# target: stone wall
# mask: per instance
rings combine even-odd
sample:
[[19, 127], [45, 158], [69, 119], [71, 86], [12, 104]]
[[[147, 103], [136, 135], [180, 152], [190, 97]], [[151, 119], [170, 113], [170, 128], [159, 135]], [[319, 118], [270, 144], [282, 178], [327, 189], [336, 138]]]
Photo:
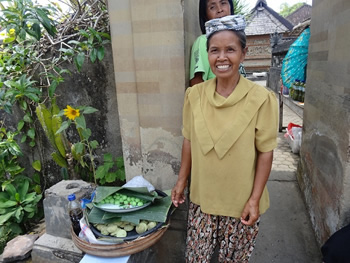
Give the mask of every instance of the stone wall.
[[301, 163], [298, 170], [298, 179], [307, 204], [318, 241], [321, 245], [336, 230], [350, 222], [350, 90], [349, 86], [350, 80], [350, 36], [349, 32], [350, 22], [350, 2], [346, 0], [339, 0], [329, 1], [315, 0], [313, 4], [307, 78], [305, 99], [303, 137], [301, 152]]
[[192, 18], [184, 18], [184, 10], [190, 14], [196, 5], [179, 0], [157, 1], [125, 0], [109, 1], [109, 10], [118, 104], [123, 150], [127, 180], [141, 174], [159, 189], [170, 189], [175, 183], [179, 169], [182, 141], [181, 129], [184, 92], [188, 82], [185, 68], [188, 62], [186, 57], [189, 53], [190, 40], [194, 38], [192, 31]]
[[244, 63], [245, 68], [247, 72], [262, 71], [267, 72], [271, 65], [271, 56], [270, 35], [268, 34], [264, 35], [255, 35], [247, 36], [247, 41], [248, 51]]

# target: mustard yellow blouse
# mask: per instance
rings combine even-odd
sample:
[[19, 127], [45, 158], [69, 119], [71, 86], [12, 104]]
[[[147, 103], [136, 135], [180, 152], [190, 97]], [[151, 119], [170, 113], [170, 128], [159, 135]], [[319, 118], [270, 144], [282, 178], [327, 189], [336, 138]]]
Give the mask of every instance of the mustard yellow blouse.
[[[240, 76], [240, 80], [235, 89], [227, 99], [216, 92], [216, 78], [207, 81], [187, 89], [183, 109], [183, 136], [191, 142], [191, 152], [192, 160], [191, 177], [190, 198], [193, 203], [200, 205], [202, 211], [209, 214], [234, 217], [239, 218], [253, 188], [257, 151], [264, 152], [272, 151], [277, 146], [278, 112], [277, 100], [274, 93]], [[269, 206], [269, 195], [265, 186], [260, 202], [259, 210], [261, 214], [265, 212]]]

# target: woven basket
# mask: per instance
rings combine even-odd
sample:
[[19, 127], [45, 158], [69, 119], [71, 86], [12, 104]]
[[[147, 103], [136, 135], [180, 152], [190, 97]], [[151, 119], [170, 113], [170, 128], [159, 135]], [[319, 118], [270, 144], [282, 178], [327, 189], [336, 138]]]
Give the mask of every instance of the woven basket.
[[125, 242], [117, 244], [106, 245], [98, 244], [93, 244], [85, 241], [79, 238], [75, 233], [71, 227], [71, 233], [72, 239], [74, 243], [79, 249], [88, 254], [103, 257], [117, 257], [129, 255], [137, 253], [146, 249], [155, 244], [163, 235], [167, 229], [169, 225], [165, 225], [165, 226], [150, 234], [146, 236], [138, 238], [132, 241]]

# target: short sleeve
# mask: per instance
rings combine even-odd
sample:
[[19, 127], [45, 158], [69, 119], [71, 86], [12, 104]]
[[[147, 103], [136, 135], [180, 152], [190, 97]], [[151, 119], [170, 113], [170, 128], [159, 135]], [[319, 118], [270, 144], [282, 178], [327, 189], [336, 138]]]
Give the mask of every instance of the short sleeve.
[[188, 96], [190, 92], [191, 88], [189, 88], [186, 90], [183, 108], [183, 126], [182, 131], [183, 137], [189, 140], [190, 142], [191, 138], [191, 130], [192, 114], [190, 102]]
[[198, 37], [192, 46], [191, 52], [190, 71], [190, 79], [193, 79], [196, 73], [201, 72], [203, 73], [202, 77], [204, 81], [205, 81], [216, 76], [211, 72], [209, 63], [208, 58], [207, 48], [206, 46], [207, 40], [204, 34], [203, 36]]
[[271, 151], [277, 147], [278, 120], [278, 105], [277, 100], [275, 94], [271, 91], [269, 91], [267, 98], [260, 108], [258, 112], [256, 127], [256, 136], [255, 141], [257, 150], [261, 152], [267, 152]]

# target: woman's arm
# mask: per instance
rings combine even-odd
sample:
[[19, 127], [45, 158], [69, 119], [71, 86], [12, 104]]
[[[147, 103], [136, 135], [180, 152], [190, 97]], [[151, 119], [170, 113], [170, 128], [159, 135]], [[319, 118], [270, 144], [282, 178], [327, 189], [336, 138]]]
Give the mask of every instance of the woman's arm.
[[184, 139], [182, 149], [182, 154], [180, 171], [178, 177], [176, 184], [172, 190], [171, 195], [172, 201], [175, 207], [178, 207], [178, 205], [184, 203], [185, 199], [184, 190], [187, 185], [188, 178], [191, 170], [191, 146], [190, 141], [185, 138]]
[[191, 87], [196, 84], [200, 83], [204, 81], [202, 75], [204, 73], [200, 72], [196, 72], [198, 73], [195, 73], [194, 77], [190, 80], [190, 87]]
[[253, 189], [251, 195], [244, 208], [241, 216], [241, 220], [243, 224], [248, 225], [253, 225], [258, 219], [260, 215], [259, 210], [259, 202], [268, 179], [271, 169], [273, 158], [273, 151], [268, 152], [258, 152], [256, 167], [255, 177]]

